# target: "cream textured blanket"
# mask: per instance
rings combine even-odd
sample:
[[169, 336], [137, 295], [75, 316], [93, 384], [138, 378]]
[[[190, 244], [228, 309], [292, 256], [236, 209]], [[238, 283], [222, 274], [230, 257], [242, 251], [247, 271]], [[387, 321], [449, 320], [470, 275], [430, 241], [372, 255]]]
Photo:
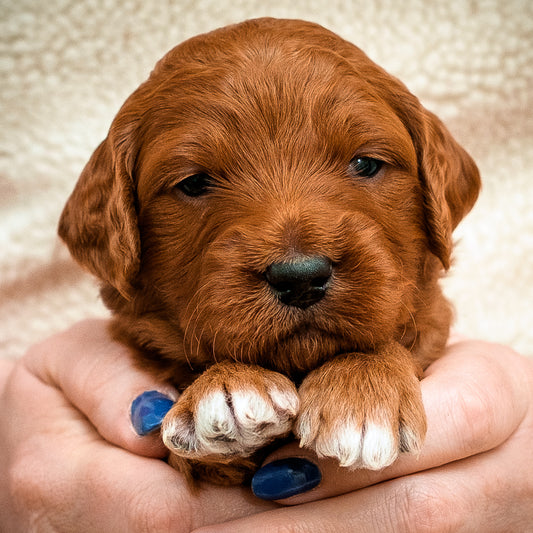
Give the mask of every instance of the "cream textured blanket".
[[104, 135], [121, 103], [148, 74], [154, 63], [172, 46], [192, 35], [247, 18], [267, 16], [309, 19], [320, 23], [362, 47], [374, 60], [402, 79], [427, 107], [435, 111], [478, 162], [485, 183], [478, 205], [457, 231], [456, 262], [444, 286], [456, 306], [456, 329], [471, 335], [510, 344], [524, 352], [533, 354], [533, 3], [529, 0], [401, 0], [290, 0], [231, 2], [224, 0], [121, 0], [49, 0], [45, 2], [3, 0], [0, 5], [0, 25], [2, 82], [0, 92], [0, 356], [20, 356], [29, 345], [85, 316], [105, 314], [95, 283], [75, 266], [56, 237], [55, 230], [60, 211], [83, 165]]

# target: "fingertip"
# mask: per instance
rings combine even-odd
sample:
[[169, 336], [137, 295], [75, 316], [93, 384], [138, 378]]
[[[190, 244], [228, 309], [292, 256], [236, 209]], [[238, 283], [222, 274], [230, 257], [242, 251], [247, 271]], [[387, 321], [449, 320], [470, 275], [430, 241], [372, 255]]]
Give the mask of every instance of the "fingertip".
[[168, 456], [168, 450], [163, 443], [160, 434], [162, 420], [175, 401], [170, 395], [153, 389], [145, 391], [134, 397], [129, 406], [128, 419], [121, 424], [120, 436], [116, 439], [121, 446], [136, 454], [148, 457], [161, 458]]

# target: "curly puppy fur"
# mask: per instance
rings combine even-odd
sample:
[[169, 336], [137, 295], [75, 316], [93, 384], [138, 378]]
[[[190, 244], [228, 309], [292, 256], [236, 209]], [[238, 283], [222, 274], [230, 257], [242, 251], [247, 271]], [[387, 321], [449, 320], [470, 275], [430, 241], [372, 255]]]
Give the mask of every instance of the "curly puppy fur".
[[478, 168], [441, 123], [401, 83], [368, 59], [361, 50], [318, 25], [294, 20], [256, 19], [195, 37], [171, 50], [156, 66], [149, 78], [129, 97], [113, 121], [108, 136], [94, 152], [64, 210], [58, 230], [75, 258], [102, 280], [102, 298], [114, 314], [113, 335], [132, 347], [140, 364], [184, 392], [164, 420], [162, 435], [171, 453], [170, 462], [189, 477], [230, 484], [247, 481], [271, 444], [293, 435], [320, 456], [335, 457], [344, 467], [384, 468], [402, 451], [418, 452], [427, 429], [418, 382], [424, 369], [443, 352], [452, 315], [437, 280], [450, 267], [453, 229], [474, 204], [480, 187]]

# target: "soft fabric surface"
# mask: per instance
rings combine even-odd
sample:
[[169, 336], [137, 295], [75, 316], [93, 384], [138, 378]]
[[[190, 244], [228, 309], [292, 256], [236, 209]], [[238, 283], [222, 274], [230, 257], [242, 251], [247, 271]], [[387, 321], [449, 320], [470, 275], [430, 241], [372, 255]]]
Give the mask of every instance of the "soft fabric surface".
[[456, 329], [467, 334], [508, 344], [525, 353], [533, 353], [533, 119], [533, 3], [528, 0], [487, 1], [361, 0], [275, 0], [265, 1], [183, 0], [127, 0], [120, 2], [101, 0], [33, 2], [29, 0], [3, 0], [0, 6], [1, 69], [0, 110], [0, 356], [20, 356], [32, 343], [86, 316], [106, 315], [93, 280], [74, 265], [55, 235], [57, 219], [83, 165], [105, 134], [121, 103], [148, 74], [152, 66], [168, 49], [189, 36], [247, 18], [270, 16], [308, 19], [322, 24], [363, 48], [374, 60], [402, 79], [426, 106], [438, 114], [477, 161], [483, 176], [484, 190], [476, 207], [455, 233], [458, 240], [454, 266], [444, 284], [457, 310]]

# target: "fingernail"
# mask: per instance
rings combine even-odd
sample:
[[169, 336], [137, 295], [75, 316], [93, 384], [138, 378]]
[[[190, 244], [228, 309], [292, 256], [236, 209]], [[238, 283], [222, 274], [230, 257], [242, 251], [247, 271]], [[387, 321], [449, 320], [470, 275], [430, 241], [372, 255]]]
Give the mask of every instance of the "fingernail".
[[148, 434], [160, 428], [163, 419], [166, 414], [174, 403], [172, 399], [155, 390], [144, 392], [134, 399], [131, 405], [130, 417], [134, 428], [138, 435], [143, 436]]
[[320, 483], [322, 477], [319, 468], [314, 463], [302, 458], [286, 458], [269, 463], [258, 470], [255, 474], [252, 480], [252, 489], [254, 494], [259, 498], [266, 500], [274, 500], [287, 498], [310, 490], [315, 487]]

